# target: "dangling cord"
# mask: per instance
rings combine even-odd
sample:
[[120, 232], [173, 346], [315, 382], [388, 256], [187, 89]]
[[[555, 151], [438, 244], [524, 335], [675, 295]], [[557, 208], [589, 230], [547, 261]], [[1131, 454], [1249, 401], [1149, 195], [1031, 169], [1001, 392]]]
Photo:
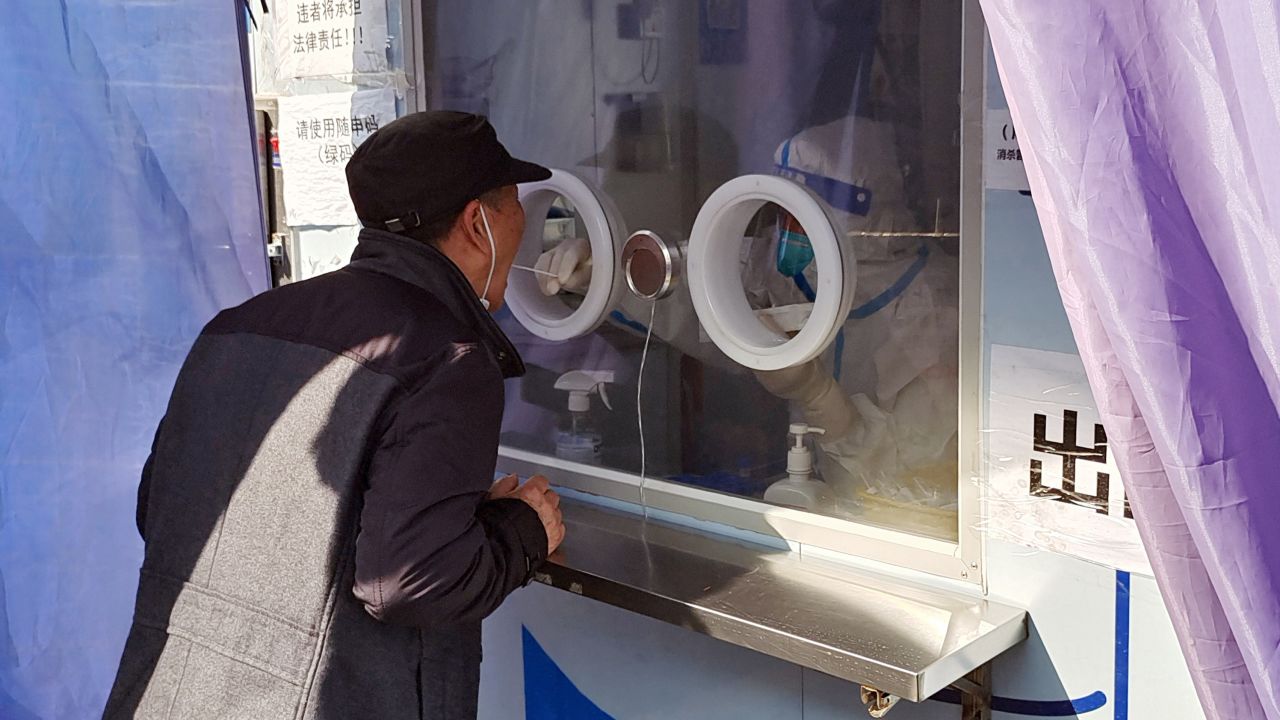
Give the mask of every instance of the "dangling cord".
[[496, 245], [482, 200], [479, 207], [487, 237], [491, 250], [490, 265], [484, 288], [480, 296], [480, 302], [486, 311], [490, 308], [490, 302], [487, 298], [487, 294], [491, 286], [491, 282], [496, 268]]
[[645, 496], [647, 460], [643, 419], [642, 398], [643, 380], [647, 357], [653, 332], [657, 301], [653, 299], [651, 303], [649, 320], [638, 373], [636, 401], [637, 415], [637, 422], [640, 444], [640, 500], [644, 516], [647, 521], [649, 514], [649, 510]]

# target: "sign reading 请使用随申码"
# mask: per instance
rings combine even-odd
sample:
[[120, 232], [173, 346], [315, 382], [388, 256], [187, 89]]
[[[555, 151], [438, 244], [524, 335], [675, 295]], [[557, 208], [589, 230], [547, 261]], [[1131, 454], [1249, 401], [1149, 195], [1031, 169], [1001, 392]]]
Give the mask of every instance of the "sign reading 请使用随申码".
[[989, 427], [986, 436], [988, 464], [987, 513], [983, 528], [992, 536], [1093, 561], [1110, 567], [1149, 575], [1151, 571], [1104, 427], [1100, 423], [1082, 361], [1076, 355], [996, 345], [991, 352]]
[[346, 164], [360, 143], [383, 125], [395, 119], [395, 91], [387, 89], [281, 97], [279, 101], [279, 138], [286, 222], [289, 226], [355, 226], [358, 220], [350, 199], [345, 173]]
[[387, 71], [387, 17], [385, 0], [277, 0], [273, 9], [275, 70], [278, 81], [300, 78], [338, 77]]

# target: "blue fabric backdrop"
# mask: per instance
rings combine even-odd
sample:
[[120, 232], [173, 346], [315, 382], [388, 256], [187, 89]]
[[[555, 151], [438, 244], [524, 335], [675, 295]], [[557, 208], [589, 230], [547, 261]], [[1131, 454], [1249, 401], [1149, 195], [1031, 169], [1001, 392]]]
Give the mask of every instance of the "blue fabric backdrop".
[[0, 717], [7, 720], [89, 718], [100, 714], [127, 631], [142, 548], [134, 526], [136, 480], [180, 363], [199, 329], [215, 312], [267, 287], [252, 129], [242, 62], [243, 15], [241, 0], [147, 3], [122, 0], [10, 0], [0, 12], [0, 376]]

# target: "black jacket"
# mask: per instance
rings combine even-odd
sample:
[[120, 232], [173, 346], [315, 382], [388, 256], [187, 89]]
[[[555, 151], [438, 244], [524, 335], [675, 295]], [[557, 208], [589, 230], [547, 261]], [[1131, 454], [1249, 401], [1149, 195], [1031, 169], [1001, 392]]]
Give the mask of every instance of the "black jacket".
[[178, 379], [140, 486], [138, 520], [146, 545], [134, 621], [106, 714], [110, 717], [247, 718], [446, 718], [474, 716], [478, 681], [479, 624], [545, 560], [547, 539], [536, 513], [522, 501], [486, 499], [494, 475], [505, 379], [524, 373], [518, 353], [479, 303], [468, 281], [448, 259], [430, 247], [391, 233], [365, 229], [349, 267], [264, 294], [218, 315], [199, 336]]

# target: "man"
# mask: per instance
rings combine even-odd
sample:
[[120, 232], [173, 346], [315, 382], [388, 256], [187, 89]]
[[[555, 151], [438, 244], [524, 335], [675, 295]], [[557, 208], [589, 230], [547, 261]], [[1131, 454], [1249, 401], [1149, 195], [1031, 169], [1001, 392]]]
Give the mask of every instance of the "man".
[[550, 171], [512, 158], [480, 115], [437, 112], [415, 114], [389, 124], [364, 141], [347, 168], [351, 196], [364, 228], [349, 267], [273, 291], [219, 314], [202, 332], [183, 367], [145, 468], [139, 492], [138, 525], [146, 544], [134, 620], [105, 716], [109, 718], [473, 718], [476, 711], [480, 654], [480, 621], [528, 579], [564, 537], [557, 496], [540, 476], [519, 487], [512, 476], [492, 485], [503, 400], [503, 379], [523, 373], [522, 360], [486, 311], [499, 307], [525, 223], [515, 184], [545, 179]]

